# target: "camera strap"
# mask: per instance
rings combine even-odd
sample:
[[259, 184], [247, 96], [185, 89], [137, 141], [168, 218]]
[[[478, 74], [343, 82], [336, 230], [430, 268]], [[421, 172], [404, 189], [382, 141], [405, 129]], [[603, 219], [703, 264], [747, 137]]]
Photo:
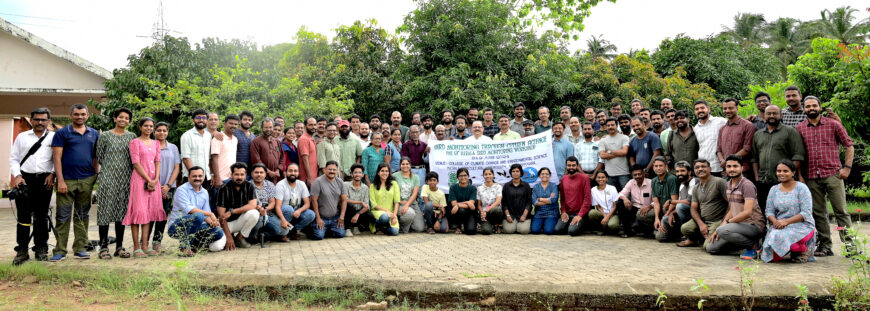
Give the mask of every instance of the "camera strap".
[[23, 166], [26, 161], [30, 157], [40, 148], [42, 143], [44, 140], [48, 135], [47, 129], [40, 139], [29, 149], [27, 153], [21, 161], [19, 165]]

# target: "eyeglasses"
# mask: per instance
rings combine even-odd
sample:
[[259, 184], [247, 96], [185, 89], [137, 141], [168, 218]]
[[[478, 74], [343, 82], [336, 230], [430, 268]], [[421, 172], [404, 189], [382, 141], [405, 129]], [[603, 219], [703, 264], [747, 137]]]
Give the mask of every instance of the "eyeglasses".
[[49, 121], [49, 119], [41, 118], [32, 118], [31, 120], [34, 122], [45, 122]]

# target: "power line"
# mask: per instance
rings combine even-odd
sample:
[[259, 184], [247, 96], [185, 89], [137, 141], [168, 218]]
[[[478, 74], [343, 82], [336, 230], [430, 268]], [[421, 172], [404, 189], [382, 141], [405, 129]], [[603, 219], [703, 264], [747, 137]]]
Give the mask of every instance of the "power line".
[[44, 17], [34, 16], [24, 15], [9, 13], [0, 12], [0, 15], [12, 16], [16, 17], [29, 18], [35, 19], [50, 20], [54, 21], [73, 22], [77, 22], [73, 20], [54, 18]]

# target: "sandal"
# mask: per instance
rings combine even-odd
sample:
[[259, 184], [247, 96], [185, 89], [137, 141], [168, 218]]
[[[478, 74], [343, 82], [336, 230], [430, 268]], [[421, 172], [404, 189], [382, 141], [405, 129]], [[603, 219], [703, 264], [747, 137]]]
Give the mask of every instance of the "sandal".
[[159, 252], [153, 248], [145, 252], [148, 256], [158, 256], [159, 254]]
[[435, 234], [435, 230], [432, 228], [428, 228], [428, 234]]
[[457, 228], [456, 229], [455, 233], [458, 234], [462, 234], [462, 233], [461, 229]]
[[126, 249], [122, 247], [123, 248], [118, 248], [114, 254], [115, 257], [126, 258], [130, 258], [131, 256], [131, 255]]
[[820, 257], [833, 256], [834, 254], [832, 250], [825, 248], [819, 248], [821, 249], [816, 250], [814, 254], [816, 257]]
[[141, 249], [136, 249], [133, 254], [134, 257], [137, 258], [146, 258], [149, 256]]
[[104, 248], [100, 250], [98, 257], [100, 259], [106, 259], [104, 260], [112, 259], [112, 255], [110, 254], [108, 249]]
[[181, 249], [178, 254], [179, 257], [193, 257], [195, 254], [191, 249], [187, 248], [185, 249]]
[[805, 253], [798, 254], [792, 253], [792, 255], [790, 261], [793, 263], [806, 263], [809, 259], [809, 252], [803, 252]]
[[164, 249], [164, 247], [160, 244], [162, 243], [153, 243], [152, 246], [152, 250], [156, 251], [159, 253], [163, 253]]

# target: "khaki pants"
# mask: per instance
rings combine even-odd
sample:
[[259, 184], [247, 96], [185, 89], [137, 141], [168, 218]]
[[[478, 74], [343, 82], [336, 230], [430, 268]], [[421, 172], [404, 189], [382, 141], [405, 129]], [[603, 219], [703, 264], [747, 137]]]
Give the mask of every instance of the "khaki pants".
[[[697, 242], [704, 241], [702, 245], [706, 248], [709, 242], [709, 239], [705, 239], [701, 233], [699, 227], [693, 218], [681, 226], [681, 230], [682, 234], [693, 241]], [[708, 237], [717, 230], [722, 221], [721, 219], [717, 221], [705, 221], [705, 223], [708, 228]]]
[[592, 227], [602, 227], [603, 232], [618, 232], [620, 223], [619, 217], [614, 213], [608, 221], [605, 226], [600, 226], [600, 222], [604, 219], [604, 215], [596, 209], [591, 209], [587, 215], [587, 216], [592, 224]]
[[512, 223], [505, 220], [502, 222], [503, 228], [503, 233], [510, 234], [514, 233], [525, 234], [529, 234], [531, 231], [531, 219], [527, 219], [523, 222], [521, 222], [516, 217]]
[[72, 222], [74, 235], [73, 252], [85, 251], [88, 240], [89, 213], [91, 206], [91, 198], [94, 184], [96, 180], [96, 175], [81, 179], [69, 179], [65, 180], [68, 190], [66, 194], [57, 194], [56, 203], [56, 220], [55, 237], [57, 243], [52, 253], [67, 255], [67, 247], [71, 222]]
[[[837, 225], [843, 227], [849, 227], [852, 225], [850, 217], [846, 209], [846, 203], [844, 182], [835, 175], [826, 178], [818, 179], [806, 179], [807, 185], [811, 192], [813, 204], [813, 216], [818, 233], [819, 241], [819, 248], [823, 248], [832, 249], [832, 243], [829, 220], [829, 211], [826, 200], [830, 200], [831, 205]], [[839, 230], [840, 241], [845, 241], [845, 230]]]

